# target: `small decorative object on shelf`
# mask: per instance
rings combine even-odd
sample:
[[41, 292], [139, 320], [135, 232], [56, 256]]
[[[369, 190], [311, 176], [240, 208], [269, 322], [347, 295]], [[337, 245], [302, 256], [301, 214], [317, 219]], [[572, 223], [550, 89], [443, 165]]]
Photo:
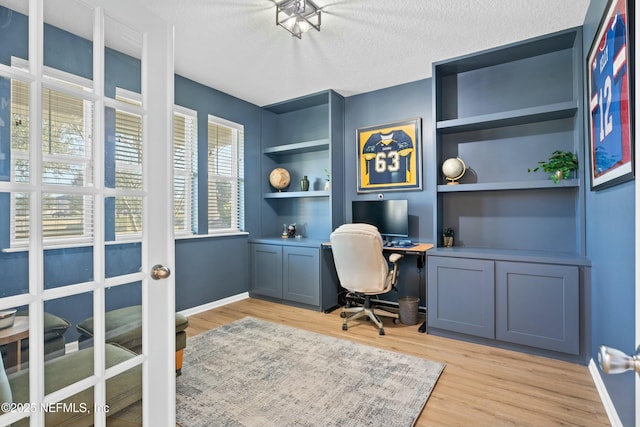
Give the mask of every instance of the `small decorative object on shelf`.
[[324, 191], [329, 191], [330, 189], [330, 173], [328, 169], [324, 169], [326, 177], [326, 179], [324, 187]]
[[568, 179], [573, 171], [578, 170], [578, 161], [576, 155], [572, 152], [555, 150], [547, 161], [540, 161], [538, 166], [533, 169], [528, 169], [528, 172], [535, 172], [541, 169], [550, 174], [550, 177], [555, 184], [564, 179]]
[[451, 247], [453, 246], [453, 242], [454, 230], [448, 227], [443, 229], [443, 242], [445, 247]]
[[301, 191], [308, 191], [309, 189], [309, 181], [307, 176], [305, 175], [300, 181], [300, 187]]
[[466, 166], [463, 160], [458, 157], [454, 158], [450, 158], [445, 161], [442, 166], [442, 171], [447, 180], [447, 185], [453, 185], [458, 184], [458, 180], [465, 174], [466, 170]]
[[290, 183], [290, 174], [286, 169], [278, 167], [272, 170], [269, 177], [269, 181], [272, 186], [280, 192], [288, 187]]
[[294, 238], [296, 235], [296, 224], [294, 223], [295, 224], [290, 224], [287, 228], [288, 239], [289, 238]]
[[282, 238], [288, 238], [289, 236], [288, 232], [288, 228], [287, 224], [283, 224], [283, 231], [281, 235]]

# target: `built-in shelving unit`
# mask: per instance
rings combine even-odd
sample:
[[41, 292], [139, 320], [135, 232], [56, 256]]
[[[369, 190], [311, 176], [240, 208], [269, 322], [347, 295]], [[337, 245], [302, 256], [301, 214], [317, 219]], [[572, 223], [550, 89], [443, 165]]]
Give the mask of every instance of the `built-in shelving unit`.
[[[490, 249], [554, 251], [579, 256], [584, 255], [584, 179], [583, 150], [581, 29], [571, 29], [546, 36], [433, 64], [435, 174], [436, 187], [434, 209], [434, 236], [441, 236], [444, 226], [455, 230], [455, 243], [461, 246]], [[547, 159], [555, 150], [574, 151], [580, 160], [580, 171], [571, 179], [554, 184], [542, 170], [534, 173], [528, 171]], [[458, 185], [448, 185], [440, 171], [442, 163], [449, 157], [461, 157], [468, 169]], [[436, 250], [442, 247], [442, 240], [438, 238]]]
[[[433, 64], [434, 158], [434, 232], [436, 247], [427, 254], [428, 331], [453, 336], [459, 334], [489, 343], [583, 363], [587, 361], [588, 344], [585, 339], [588, 325], [581, 313], [588, 308], [584, 297], [590, 263], [585, 256], [584, 229], [585, 213], [583, 115], [583, 68], [581, 30], [577, 28]], [[575, 152], [581, 169], [570, 179], [555, 184], [544, 171], [528, 172], [557, 150]], [[457, 185], [449, 185], [441, 172], [442, 163], [450, 157], [461, 157], [468, 169]], [[448, 226], [454, 229], [454, 248], [443, 247], [442, 230]]]
[[[261, 225], [259, 233], [252, 235], [250, 241], [251, 271], [250, 295], [318, 310], [330, 308], [337, 303], [337, 282], [332, 260], [320, 246], [327, 241], [332, 230], [344, 222], [343, 179], [344, 99], [333, 91], [327, 91], [264, 107], [262, 121], [262, 145], [260, 162], [262, 181]], [[289, 187], [279, 192], [270, 185], [269, 176], [272, 170], [278, 167], [286, 169], [289, 173], [291, 180]], [[299, 238], [281, 238], [283, 226], [295, 223]], [[309, 191], [302, 191], [299, 180], [306, 175], [309, 181]], [[330, 187], [326, 190], [327, 172], [330, 177]]]
[[[330, 232], [343, 221], [344, 214], [342, 191], [342, 185], [331, 185], [329, 190], [325, 189], [327, 171], [332, 181], [341, 183], [343, 170], [343, 98], [331, 90], [315, 94], [265, 107], [263, 111], [262, 149], [261, 165], [263, 202], [262, 207], [262, 229], [259, 238], [278, 237], [281, 233], [283, 224], [295, 223], [304, 237], [315, 239], [328, 239]], [[291, 179], [290, 185], [284, 191], [278, 191], [269, 185], [269, 174], [276, 167], [284, 168], [289, 172]], [[303, 176], [307, 176], [310, 182], [308, 191], [301, 191], [300, 181]]]

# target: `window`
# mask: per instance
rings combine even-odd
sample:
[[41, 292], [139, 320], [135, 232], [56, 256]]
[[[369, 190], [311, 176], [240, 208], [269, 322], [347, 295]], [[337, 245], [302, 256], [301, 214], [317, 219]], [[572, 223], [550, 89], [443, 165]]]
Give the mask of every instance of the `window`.
[[[85, 241], [93, 236], [93, 208], [90, 190], [93, 180], [93, 163], [92, 146], [93, 102], [83, 98], [83, 93], [89, 87], [73, 85], [55, 87], [42, 87], [42, 139], [41, 143], [42, 165], [42, 237], [48, 244], [63, 241]], [[15, 183], [30, 183], [29, 123], [29, 84], [16, 80], [11, 80], [11, 181]], [[29, 193], [12, 192], [11, 201], [11, 247], [27, 246], [29, 237]]]
[[207, 193], [208, 221], [208, 234], [216, 234], [240, 231], [244, 229], [244, 204], [242, 198], [244, 191], [244, 126], [209, 115], [208, 122], [208, 150], [207, 155], [208, 189]]
[[174, 150], [174, 228], [176, 236], [197, 234], [197, 181], [195, 172], [197, 168], [197, 112], [184, 108], [176, 106], [174, 110], [173, 126]]

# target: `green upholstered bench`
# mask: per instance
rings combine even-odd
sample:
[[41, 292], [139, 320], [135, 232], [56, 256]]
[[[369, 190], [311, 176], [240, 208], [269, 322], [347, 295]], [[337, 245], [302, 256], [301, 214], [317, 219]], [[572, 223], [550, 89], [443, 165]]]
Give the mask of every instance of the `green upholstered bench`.
[[[111, 343], [116, 343], [137, 353], [141, 353], [142, 344], [141, 311], [141, 305], [136, 305], [109, 311], [105, 313], [105, 328], [106, 342]], [[181, 372], [184, 350], [186, 343], [186, 334], [185, 330], [188, 326], [188, 317], [176, 312], [175, 316], [176, 338], [176, 372], [179, 376]], [[92, 343], [93, 331], [93, 317], [89, 317], [75, 327], [80, 334], [79, 341], [80, 348], [84, 348]]]
[[[63, 355], [45, 362], [45, 394], [61, 389], [73, 383], [93, 375], [94, 362], [93, 347]], [[109, 408], [108, 414], [114, 414], [141, 400], [142, 396], [142, 366], [138, 365], [106, 381], [106, 403]], [[0, 363], [0, 402], [29, 403], [29, 369], [23, 369], [7, 376], [2, 365]], [[94, 422], [94, 414], [91, 410], [87, 412], [79, 411], [54, 411], [46, 413], [45, 425], [50, 426], [58, 425], [73, 426], [91, 426]], [[125, 361], [135, 356], [134, 352], [114, 344], [106, 344], [105, 349], [106, 368], [108, 368]], [[62, 401], [69, 407], [81, 408], [83, 404], [90, 409], [94, 407], [94, 389], [90, 387]], [[11, 425], [16, 426], [29, 426], [29, 419], [24, 419]]]

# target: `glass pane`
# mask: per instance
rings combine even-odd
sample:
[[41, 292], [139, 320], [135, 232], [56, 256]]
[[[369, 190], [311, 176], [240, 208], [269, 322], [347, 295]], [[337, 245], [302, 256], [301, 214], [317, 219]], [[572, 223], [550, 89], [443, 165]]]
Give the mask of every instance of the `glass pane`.
[[93, 269], [93, 248], [89, 246], [71, 248], [49, 249], [44, 251], [44, 288], [49, 289], [69, 285], [83, 283], [92, 281], [94, 276]]
[[43, 138], [42, 142], [43, 164], [43, 183], [48, 184], [77, 186], [89, 186], [93, 181], [92, 157], [93, 109], [93, 104], [86, 100], [50, 89], [43, 89]]
[[111, 98], [118, 99], [133, 105], [141, 105], [141, 65], [143, 38], [141, 34], [110, 17], [106, 15], [105, 20], [105, 95]]
[[55, 239], [65, 239], [68, 243], [69, 239], [73, 239], [79, 242], [89, 242], [93, 235], [93, 200], [91, 196], [76, 194], [48, 193], [43, 193], [42, 200], [42, 229], [43, 237], [51, 244], [55, 243]]
[[45, 0], [44, 5], [44, 19], [45, 23], [44, 34], [44, 65], [60, 71], [91, 80], [93, 76], [93, 27], [94, 11], [81, 2], [73, 0]]
[[18, 58], [24, 61], [28, 61], [28, 0], [0, 0], [0, 40], [3, 40], [0, 44], [0, 63], [10, 66], [15, 60], [11, 58]]
[[105, 334], [107, 343], [115, 343], [132, 351], [137, 354], [142, 354], [142, 309], [141, 305], [142, 301], [141, 282], [135, 282], [127, 284], [107, 288], [105, 292], [106, 298], [105, 307], [106, 311], [105, 316]]
[[131, 274], [140, 271], [141, 267], [141, 244], [137, 242], [135, 243], [112, 244], [105, 246], [105, 264], [106, 270], [105, 274], [107, 278], [115, 277], [121, 275]]
[[[139, 365], [108, 380], [106, 385], [107, 395], [107, 404], [109, 405], [108, 420], [107, 426], [129, 426], [131, 427], [143, 425], [142, 410], [142, 366]], [[122, 389], [127, 391], [121, 396], [117, 403], [109, 397], [122, 393]]]

